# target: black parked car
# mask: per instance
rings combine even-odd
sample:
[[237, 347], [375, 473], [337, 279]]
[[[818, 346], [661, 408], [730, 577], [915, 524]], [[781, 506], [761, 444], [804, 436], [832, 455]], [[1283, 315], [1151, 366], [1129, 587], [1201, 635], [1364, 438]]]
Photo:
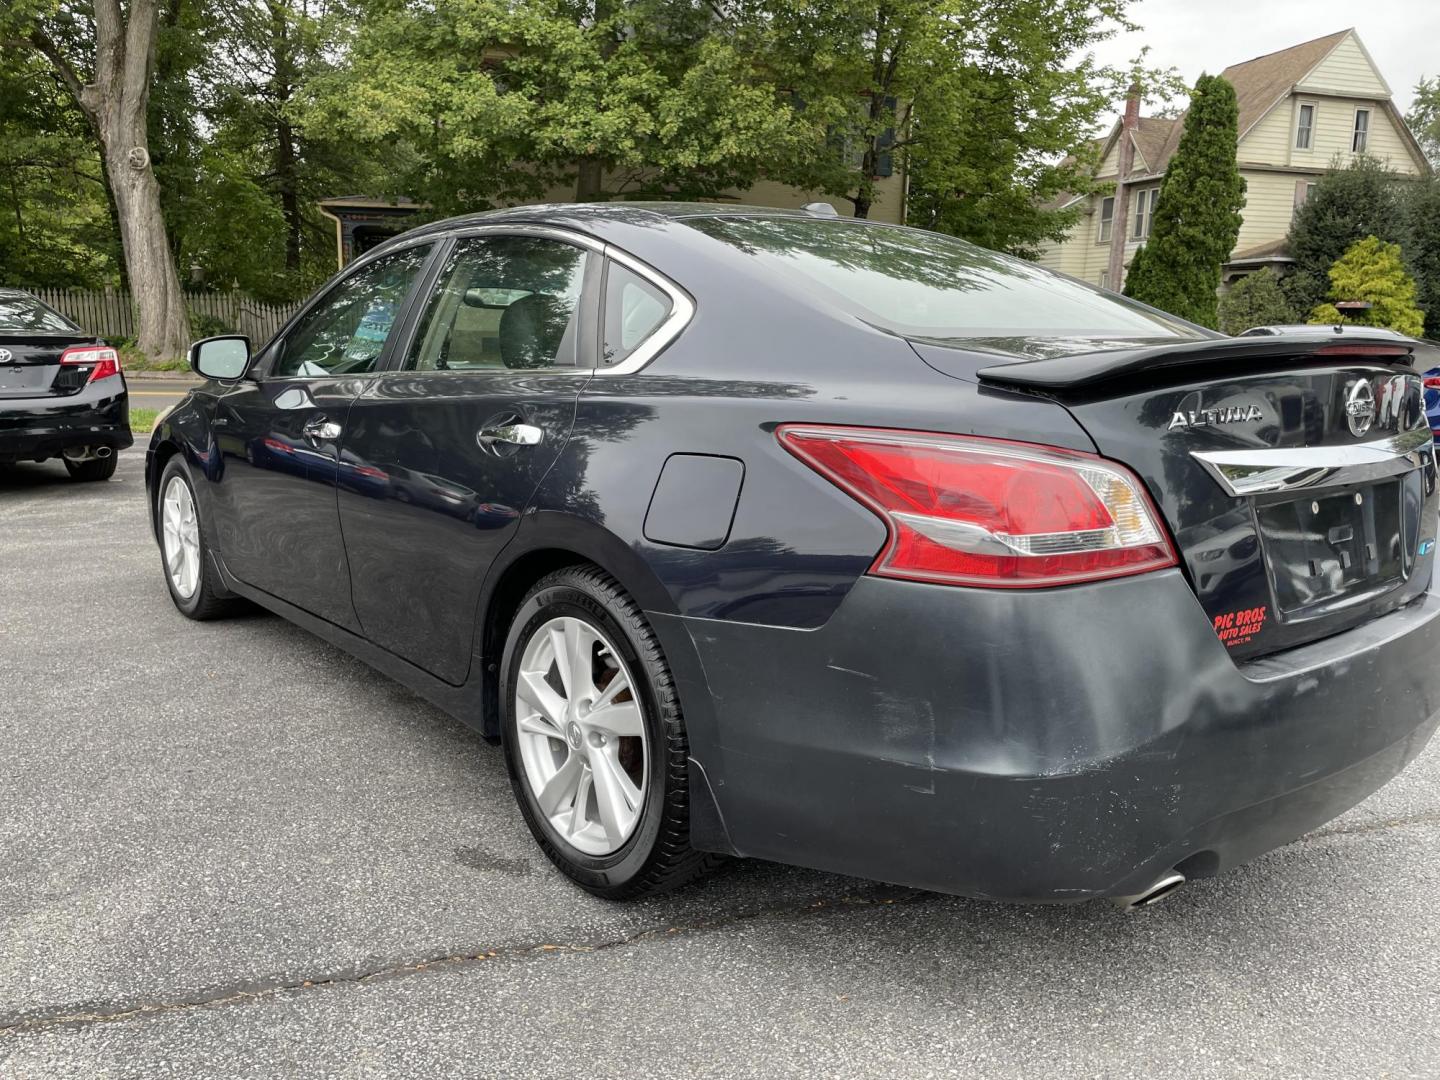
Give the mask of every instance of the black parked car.
[[1436, 468], [1408, 345], [1375, 336], [1227, 339], [1091, 287], [939, 235], [810, 213], [685, 205], [523, 208], [437, 223], [399, 237], [352, 264], [255, 356], [238, 337], [199, 342], [191, 362], [208, 379], [157, 428], [147, 454], [147, 481], [170, 592], [182, 613], [208, 619], [246, 597], [337, 643], [503, 743], [519, 805], [541, 847], [573, 880], [604, 897], [636, 896], [690, 879], [718, 853], [754, 856], [951, 892], [998, 898], [1145, 902], [1295, 838], [1370, 794], [1425, 746], [1440, 710], [1440, 598], [1430, 593], [1436, 530]]
[[0, 464], [62, 457], [71, 477], [80, 480], [106, 480], [115, 472], [118, 451], [133, 444], [128, 421], [128, 395], [117, 351], [73, 323], [27, 292], [0, 288]]

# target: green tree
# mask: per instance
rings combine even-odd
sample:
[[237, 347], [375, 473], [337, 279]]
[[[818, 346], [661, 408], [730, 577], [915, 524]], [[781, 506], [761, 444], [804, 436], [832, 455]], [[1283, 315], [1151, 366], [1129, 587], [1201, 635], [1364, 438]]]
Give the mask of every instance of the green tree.
[[1282, 291], [1279, 276], [1273, 269], [1267, 267], [1236, 281], [1220, 299], [1218, 306], [1219, 328], [1224, 334], [1236, 335], [1254, 326], [1291, 324], [1297, 321], [1297, 315]]
[[1240, 212], [1245, 204], [1245, 183], [1236, 166], [1238, 111], [1234, 88], [1222, 77], [1202, 75], [1194, 87], [1181, 138], [1163, 178], [1143, 261], [1130, 267], [1124, 293], [1161, 309], [1213, 328], [1218, 325], [1217, 296], [1223, 265], [1233, 251], [1242, 220]]
[[0, 11], [0, 45], [42, 58], [72, 99], [100, 153], [122, 243], [129, 283], [136, 301], [139, 349], [149, 355], [166, 358], [181, 354], [189, 338], [188, 319], [166, 230], [159, 187], [151, 159], [148, 116], [159, 14], [155, 0], [66, 0], [13, 0]]
[[1433, 167], [1440, 169], [1440, 77], [1419, 79], [1414, 89], [1412, 107], [1406, 115], [1406, 122]]
[[85, 122], [65, 93], [57, 87], [45, 63], [28, 52], [0, 53], [0, 285], [87, 287], [116, 283], [119, 252], [106, 200], [101, 165]]
[[1417, 281], [1417, 298], [1425, 314], [1425, 335], [1430, 338], [1440, 339], [1440, 176], [1432, 175], [1407, 183], [1403, 200], [1406, 221], [1404, 247], [1409, 267]]
[[1396, 175], [1381, 160], [1363, 155], [1344, 168], [1331, 168], [1319, 181], [1295, 214], [1286, 240], [1295, 269], [1283, 282], [1287, 297], [1296, 311], [1309, 311], [1325, 300], [1329, 290], [1329, 269], [1354, 244], [1368, 235], [1399, 244], [1405, 240], [1405, 223]]
[[551, 3], [493, 0], [438, 0], [426, 5], [379, 3], [353, 34], [342, 69], [309, 85], [306, 131], [339, 128], [364, 152], [387, 162], [391, 191], [416, 196], [442, 212], [536, 198], [566, 183], [580, 200], [629, 195], [711, 196], [753, 182], [768, 163], [791, 155], [795, 143], [824, 137], [814, 121], [780, 96], [757, 62], [765, 52], [764, 31], [743, 3], [694, 4], [686, 0], [605, 0]]
[[[1311, 313], [1310, 322], [1319, 324], [1346, 323], [1389, 328], [1411, 336], [1419, 336], [1423, 331], [1423, 316], [1416, 304], [1416, 282], [1405, 270], [1399, 245], [1383, 241], [1374, 236], [1367, 236], [1350, 247], [1329, 270], [1331, 303], [1318, 305]], [[1352, 316], [1342, 315], [1334, 302], [1369, 301], [1372, 307]]]
[[[774, 162], [777, 179], [844, 198], [859, 218], [869, 216], [884, 176], [908, 168], [910, 222], [1031, 256], [1043, 242], [1063, 236], [1078, 210], [1059, 211], [1047, 205], [1059, 192], [1085, 193], [1094, 189], [1089, 159], [1075, 152], [1132, 79], [1132, 72], [1098, 64], [1091, 51], [1118, 30], [1134, 28], [1125, 15], [1129, 0], [801, 0], [772, 0], [763, 10], [774, 50], [765, 65], [781, 86], [793, 87], [807, 114], [819, 118], [829, 135], [830, 153], [806, 145], [802, 159]], [[1159, 73], [1143, 72], [1146, 82], [1158, 81]]]

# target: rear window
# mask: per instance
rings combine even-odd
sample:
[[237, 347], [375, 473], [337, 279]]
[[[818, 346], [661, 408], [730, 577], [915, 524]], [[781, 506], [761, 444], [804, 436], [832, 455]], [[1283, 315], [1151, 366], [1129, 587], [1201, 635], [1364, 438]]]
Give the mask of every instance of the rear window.
[[31, 333], [68, 335], [80, 332], [78, 327], [33, 297], [17, 294], [0, 294], [0, 332], [15, 331]]
[[1189, 327], [1093, 287], [1056, 275], [1024, 260], [996, 253], [941, 234], [852, 222], [806, 218], [718, 217], [687, 219], [689, 225], [756, 258], [773, 270], [791, 277], [800, 275], [829, 294], [830, 300], [871, 324], [908, 337], [930, 340], [1012, 337], [1190, 339], [1202, 336]]

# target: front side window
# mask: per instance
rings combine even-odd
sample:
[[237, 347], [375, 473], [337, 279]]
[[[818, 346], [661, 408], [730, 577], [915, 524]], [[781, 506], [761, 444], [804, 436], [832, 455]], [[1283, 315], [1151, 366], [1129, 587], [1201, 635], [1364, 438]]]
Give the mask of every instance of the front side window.
[[845, 220], [782, 216], [719, 216], [685, 219], [685, 224], [727, 244], [754, 260], [755, 270], [789, 282], [798, 282], [827, 308], [904, 337], [942, 341], [983, 338], [1108, 338], [1191, 339], [1200, 336], [1184, 325], [1092, 286], [1052, 273], [1028, 261], [990, 251], [943, 234]]
[[1357, 109], [1355, 113], [1352, 141], [1352, 152], [1357, 153], [1364, 153], [1367, 148], [1368, 133], [1370, 114], [1370, 109]]
[[1308, 150], [1312, 148], [1316, 108], [1314, 104], [1305, 103], [1300, 105], [1299, 109], [1295, 144], [1297, 149]]
[[314, 376], [367, 373], [374, 371], [407, 295], [431, 250], [428, 245], [419, 245], [381, 257], [332, 288], [319, 303], [312, 307], [286, 336], [272, 375], [280, 376]]
[[501, 235], [460, 239], [442, 272], [405, 365], [408, 370], [444, 370], [571, 369], [593, 365], [582, 361], [579, 350], [580, 301], [587, 255], [582, 248], [544, 236]]
[[611, 262], [607, 273], [604, 310], [602, 364], [612, 366], [621, 362], [653, 334], [669, 315], [672, 305], [670, 298], [664, 291], [620, 264]]
[[1100, 219], [1098, 239], [1098, 243], [1107, 243], [1111, 240], [1114, 214], [1115, 200], [1113, 196], [1101, 199]]
[[1139, 240], [1148, 238], [1152, 226], [1155, 207], [1158, 198], [1159, 188], [1150, 188], [1136, 192], [1136, 206], [1132, 238]]

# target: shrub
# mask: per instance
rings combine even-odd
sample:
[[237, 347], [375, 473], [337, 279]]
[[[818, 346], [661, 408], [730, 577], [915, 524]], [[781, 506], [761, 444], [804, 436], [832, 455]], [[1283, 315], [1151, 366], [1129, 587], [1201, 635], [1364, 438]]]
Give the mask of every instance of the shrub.
[[1238, 280], [1220, 300], [1218, 305], [1219, 327], [1223, 333], [1234, 335], [1255, 326], [1295, 323], [1300, 318], [1282, 291], [1280, 276], [1268, 267]]
[[[1405, 270], [1399, 245], [1385, 242], [1373, 236], [1368, 236], [1351, 246], [1329, 270], [1331, 302], [1317, 306], [1311, 313], [1311, 323], [1349, 323], [1388, 328], [1412, 336], [1420, 336], [1424, 329], [1424, 317], [1416, 304], [1417, 283]], [[1373, 306], [1352, 316], [1343, 315], [1334, 303], [1351, 300], [1369, 301]]]

